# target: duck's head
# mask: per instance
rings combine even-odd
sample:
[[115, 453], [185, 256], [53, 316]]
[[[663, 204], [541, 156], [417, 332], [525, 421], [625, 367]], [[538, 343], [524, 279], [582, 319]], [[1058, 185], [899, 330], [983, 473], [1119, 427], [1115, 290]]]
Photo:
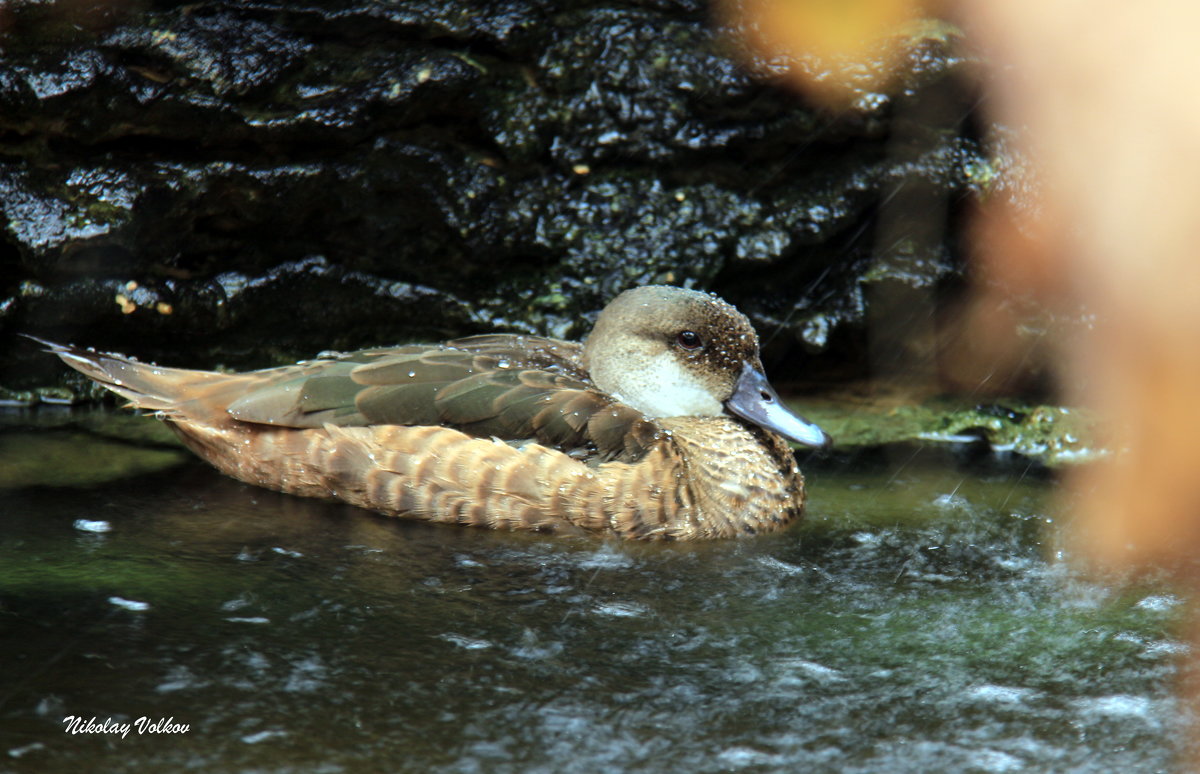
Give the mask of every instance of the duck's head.
[[596, 386], [650, 417], [735, 415], [798, 443], [821, 448], [830, 446], [831, 438], [816, 425], [788, 410], [768, 382], [762, 368], [757, 337], [748, 319], [731, 305], [710, 294], [668, 286], [645, 286], [623, 292], [605, 307], [585, 343], [584, 362]]

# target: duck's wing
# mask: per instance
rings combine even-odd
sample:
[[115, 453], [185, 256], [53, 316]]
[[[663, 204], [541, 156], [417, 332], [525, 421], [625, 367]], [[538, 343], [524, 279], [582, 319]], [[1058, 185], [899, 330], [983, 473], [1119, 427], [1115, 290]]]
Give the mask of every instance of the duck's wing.
[[457, 349], [483, 355], [492, 355], [502, 360], [521, 363], [525, 368], [538, 368], [568, 375], [581, 380], [587, 380], [587, 373], [583, 366], [582, 356], [583, 346], [579, 343], [534, 336], [507, 334], [483, 334], [449, 341], [444, 344], [445, 348]]
[[578, 345], [525, 336], [494, 335], [457, 340], [438, 347], [413, 346], [387, 350], [371, 350], [285, 369], [253, 385], [228, 405], [228, 414], [239, 421], [301, 428], [325, 426], [404, 425], [437, 425], [451, 427], [479, 437], [494, 437], [513, 442], [532, 441], [587, 458], [629, 461], [638, 460], [663, 432], [647, 417], [593, 387], [578, 364]]

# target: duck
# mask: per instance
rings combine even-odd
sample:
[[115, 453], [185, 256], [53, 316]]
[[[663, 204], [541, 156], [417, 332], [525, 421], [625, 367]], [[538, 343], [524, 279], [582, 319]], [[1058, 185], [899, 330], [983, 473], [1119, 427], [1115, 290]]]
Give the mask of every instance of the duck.
[[246, 483], [295, 495], [339, 500], [387, 515], [452, 524], [567, 534], [601, 534], [641, 540], [699, 540], [754, 535], [780, 530], [802, 517], [806, 498], [804, 479], [788, 441], [822, 450], [832, 445], [828, 434], [784, 405], [764, 374], [757, 335], [747, 317], [715, 294], [672, 286], [643, 286], [624, 291], [606, 305], [583, 343], [511, 333], [478, 334], [441, 343], [322, 354], [312, 361], [248, 372], [226, 373], [163, 367], [124, 356], [37, 340], [64, 363], [169, 424], [184, 445], [225, 474]]

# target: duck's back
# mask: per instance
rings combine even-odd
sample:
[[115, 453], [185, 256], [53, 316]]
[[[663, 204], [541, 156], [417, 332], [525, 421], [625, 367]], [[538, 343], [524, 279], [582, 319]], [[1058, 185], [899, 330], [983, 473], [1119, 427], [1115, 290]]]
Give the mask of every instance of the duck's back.
[[531, 336], [487, 335], [456, 340], [439, 345], [415, 345], [338, 354], [290, 366], [231, 375], [142, 364], [124, 357], [55, 346], [55, 351], [74, 367], [130, 400], [134, 406], [157, 411], [182, 427], [195, 424], [225, 427], [235, 423], [293, 429], [390, 425], [451, 427], [475, 437], [541, 443], [577, 457], [632, 461], [641, 456], [658, 431], [644, 416], [594, 388], [579, 362], [579, 344]]

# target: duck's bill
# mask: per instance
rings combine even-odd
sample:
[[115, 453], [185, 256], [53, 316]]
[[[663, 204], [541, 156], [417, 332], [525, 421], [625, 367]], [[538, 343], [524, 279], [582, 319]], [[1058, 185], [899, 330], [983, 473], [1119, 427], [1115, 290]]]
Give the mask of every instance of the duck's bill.
[[733, 394], [725, 403], [726, 408], [735, 415], [766, 429], [773, 431], [793, 442], [822, 449], [830, 448], [833, 439], [816, 425], [787, 409], [762, 372], [749, 364], [745, 364]]

